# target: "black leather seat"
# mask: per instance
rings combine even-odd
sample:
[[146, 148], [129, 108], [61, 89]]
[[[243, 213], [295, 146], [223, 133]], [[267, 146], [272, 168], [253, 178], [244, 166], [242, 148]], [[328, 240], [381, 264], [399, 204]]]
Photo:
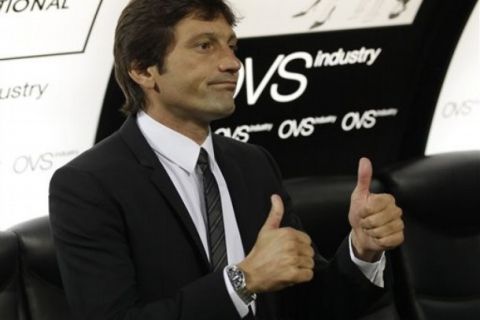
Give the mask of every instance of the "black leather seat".
[[[290, 179], [285, 181], [285, 186], [292, 199], [292, 202], [296, 213], [300, 218], [307, 233], [311, 236], [313, 241], [317, 246], [320, 253], [327, 258], [331, 258], [344, 238], [348, 235], [350, 228], [348, 220], [348, 215], [350, 199], [351, 194], [356, 185], [356, 177], [350, 176], [346, 176], [324, 177], [319, 176], [315, 177], [310, 177]], [[383, 192], [383, 188], [379, 181], [375, 179], [372, 182], [372, 192]]]
[[17, 238], [12, 232], [7, 231], [5, 232], [0, 232], [0, 313], [0, 320], [24, 320], [26, 317], [23, 307], [24, 300], [23, 299], [19, 274], [19, 254]]
[[[351, 194], [355, 187], [357, 182], [355, 176], [344, 176], [324, 177], [319, 176], [315, 177], [310, 177], [291, 179], [285, 181], [285, 186], [292, 199], [292, 203], [296, 213], [300, 218], [306, 232], [311, 236], [312, 240], [316, 245], [319, 251], [324, 257], [329, 258], [333, 257], [338, 247], [348, 234], [351, 228], [348, 219], [348, 214]], [[398, 316], [390, 296], [389, 295], [360, 320], [375, 320], [386, 319], [391, 320], [398, 319]], [[377, 193], [385, 192], [383, 186], [377, 179], [372, 179], [371, 191]]]
[[[393, 262], [394, 285], [397, 308], [406, 319], [449, 320], [480, 319], [480, 182], [480, 151], [442, 155], [413, 161], [391, 169], [379, 180], [373, 180], [372, 193], [387, 190], [395, 195], [399, 204], [404, 210], [406, 241], [403, 246], [388, 257], [388, 261]], [[0, 320], [68, 320], [72, 319], [63, 290], [51, 235], [48, 217], [42, 217], [17, 225], [9, 231], [0, 233]], [[296, 211], [302, 220], [305, 229], [311, 235], [323, 256], [332, 257], [339, 244], [349, 232], [348, 211], [350, 195], [356, 184], [356, 177], [311, 177], [288, 180], [284, 183], [291, 196]], [[381, 306], [363, 319], [397, 319], [395, 308], [390, 304]]]
[[10, 229], [17, 235], [22, 263], [21, 270], [21, 275], [26, 297], [26, 309], [31, 320], [69, 320], [73, 319], [70, 313], [64, 293], [56, 258], [48, 217], [42, 217], [18, 225]]
[[[405, 289], [411, 288], [410, 292], [397, 296], [400, 309], [408, 319], [443, 320], [465, 320], [480, 319], [480, 152], [461, 152], [433, 156], [407, 163], [389, 171], [384, 182], [395, 195], [399, 205], [404, 209], [405, 233], [405, 242], [397, 261], [404, 273], [396, 272], [397, 281], [406, 281]], [[408, 296], [414, 297], [409, 302]]]

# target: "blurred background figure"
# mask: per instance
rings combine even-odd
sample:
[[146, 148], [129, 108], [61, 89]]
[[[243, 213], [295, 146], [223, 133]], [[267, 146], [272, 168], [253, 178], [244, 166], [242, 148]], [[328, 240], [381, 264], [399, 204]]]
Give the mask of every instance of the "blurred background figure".
[[325, 24], [331, 17], [336, 8], [336, 6], [339, 0], [316, 0], [306, 9], [297, 13], [292, 16], [295, 18], [306, 16], [311, 13], [316, 15], [315, 20], [309, 28], [311, 30], [319, 27]]
[[394, 19], [401, 15], [402, 13], [406, 11], [407, 7], [407, 4], [411, 1], [409, 0], [397, 0], [394, 9], [391, 11], [389, 15], [389, 19]]

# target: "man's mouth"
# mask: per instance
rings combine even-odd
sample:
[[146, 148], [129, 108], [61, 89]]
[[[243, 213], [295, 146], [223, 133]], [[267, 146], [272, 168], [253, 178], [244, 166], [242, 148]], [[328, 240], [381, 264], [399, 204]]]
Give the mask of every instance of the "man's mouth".
[[221, 80], [223, 81], [213, 81], [208, 84], [211, 86], [213, 86], [223, 88], [234, 91], [236, 89], [237, 81], [235, 80], [224, 80], [226, 81]]

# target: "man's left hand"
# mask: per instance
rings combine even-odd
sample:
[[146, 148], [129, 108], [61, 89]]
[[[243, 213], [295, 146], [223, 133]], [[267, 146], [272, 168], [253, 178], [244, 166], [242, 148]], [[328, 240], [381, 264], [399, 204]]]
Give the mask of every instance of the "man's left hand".
[[366, 158], [362, 158], [359, 163], [357, 184], [351, 196], [349, 215], [349, 221], [352, 228], [351, 237], [355, 256], [361, 260], [371, 262], [378, 260], [384, 251], [398, 246], [403, 243], [404, 239], [403, 229], [404, 225], [402, 218], [402, 210], [396, 206], [394, 196], [387, 194], [378, 194], [370, 193], [370, 186], [372, 178], [372, 166], [370, 160]]

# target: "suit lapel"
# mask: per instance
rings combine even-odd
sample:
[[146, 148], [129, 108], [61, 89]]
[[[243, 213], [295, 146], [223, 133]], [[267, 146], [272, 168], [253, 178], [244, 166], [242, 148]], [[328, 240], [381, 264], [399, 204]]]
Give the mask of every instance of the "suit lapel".
[[172, 211], [177, 214], [179, 219], [186, 229], [187, 233], [191, 239], [194, 245], [199, 253], [201, 262], [208, 271], [209, 267], [209, 262], [200, 238], [189, 213], [184, 204], [174, 185], [163, 166], [162, 166], [154, 152], [150, 147], [139, 129], [134, 116], [130, 116], [121, 128], [120, 133], [126, 143], [137, 158], [140, 164], [152, 170], [151, 180], [161, 194], [172, 208]]
[[229, 191], [233, 206], [245, 253], [246, 255], [252, 249], [257, 237], [258, 229], [258, 223], [256, 220], [255, 208], [251, 206], [247, 192], [248, 188], [244, 178], [244, 173], [238, 165], [239, 158], [234, 155], [229, 153], [227, 149], [223, 147], [221, 141], [214, 136], [213, 143], [214, 141], [215, 157], [225, 179]]

